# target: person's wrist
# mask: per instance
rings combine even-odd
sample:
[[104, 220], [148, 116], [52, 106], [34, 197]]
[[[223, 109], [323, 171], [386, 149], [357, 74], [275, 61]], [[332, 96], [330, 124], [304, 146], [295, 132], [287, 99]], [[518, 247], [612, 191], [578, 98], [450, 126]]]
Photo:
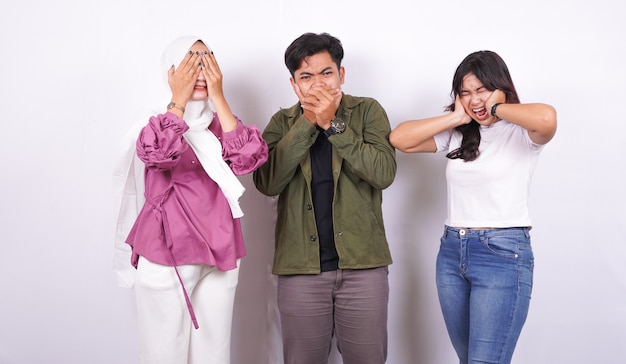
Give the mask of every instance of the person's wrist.
[[490, 109], [490, 115], [494, 117], [498, 118], [497, 114], [497, 110], [498, 106], [502, 104], [503, 103], [496, 103], [492, 105]]
[[346, 125], [344, 121], [340, 118], [339, 117], [335, 117], [330, 121], [330, 125], [326, 130], [325, 128], [324, 134], [328, 137], [333, 135], [340, 134], [344, 132], [346, 128]]
[[209, 99], [213, 105], [217, 106], [219, 104], [227, 104], [226, 98], [225, 97], [223, 93], [219, 93], [213, 94], [214, 93], [209, 93]]
[[183, 103], [177, 102], [173, 98], [167, 106], [167, 110], [170, 111], [173, 109], [177, 109], [183, 112], [184, 114], [185, 110], [186, 103]]
[[467, 118], [469, 118], [463, 109], [462, 108], [460, 109], [455, 111], [451, 113], [452, 118], [447, 120], [449, 120], [448, 122], [452, 124], [453, 125], [450, 126], [455, 127], [466, 124], [468, 123]]

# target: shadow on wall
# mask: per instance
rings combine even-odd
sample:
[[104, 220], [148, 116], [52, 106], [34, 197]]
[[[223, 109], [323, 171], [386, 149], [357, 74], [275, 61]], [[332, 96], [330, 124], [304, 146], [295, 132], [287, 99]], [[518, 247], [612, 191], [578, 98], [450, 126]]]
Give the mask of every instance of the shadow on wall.
[[242, 260], [234, 310], [232, 341], [232, 363], [275, 363], [282, 362], [282, 356], [278, 359], [273, 357], [278, 352], [282, 355], [277, 316], [275, 278], [271, 273], [271, 267], [274, 249], [275, 199], [263, 195], [257, 191], [252, 181], [252, 174], [239, 177], [247, 191], [240, 201], [245, 214], [241, 221], [246, 244], [247, 256]]
[[[389, 341], [389, 363], [433, 363], [450, 354], [448, 346], [440, 344], [448, 341], [438, 302], [435, 285], [435, 263], [440, 237], [446, 215], [445, 155], [439, 154], [408, 154], [397, 151], [398, 171], [394, 183], [386, 190], [384, 204], [385, 223], [394, 263], [390, 268]], [[451, 362], [456, 359], [452, 355]]]

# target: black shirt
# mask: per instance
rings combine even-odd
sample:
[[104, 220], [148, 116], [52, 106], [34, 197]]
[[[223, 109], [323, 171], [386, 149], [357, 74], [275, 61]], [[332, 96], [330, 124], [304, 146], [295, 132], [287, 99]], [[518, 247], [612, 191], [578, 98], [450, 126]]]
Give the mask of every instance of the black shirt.
[[330, 271], [338, 269], [338, 264], [339, 258], [335, 247], [332, 214], [332, 205], [334, 193], [334, 185], [332, 171], [332, 146], [322, 129], [318, 125], [319, 134], [314, 144], [310, 149], [310, 153], [312, 168], [312, 196], [316, 223], [319, 236], [320, 256], [320, 262], [321, 272]]

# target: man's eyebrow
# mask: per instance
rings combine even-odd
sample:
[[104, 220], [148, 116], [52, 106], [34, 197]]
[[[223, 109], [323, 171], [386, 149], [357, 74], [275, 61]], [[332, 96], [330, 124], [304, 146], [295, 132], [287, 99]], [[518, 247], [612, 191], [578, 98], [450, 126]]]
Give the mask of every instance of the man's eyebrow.
[[[313, 75], [313, 72], [305, 71], [301, 71], [303, 72], [299, 73], [300, 77], [302, 75]], [[321, 74], [329, 70], [332, 70], [332, 68], [333, 67], [329, 66], [320, 71], [319, 74]]]

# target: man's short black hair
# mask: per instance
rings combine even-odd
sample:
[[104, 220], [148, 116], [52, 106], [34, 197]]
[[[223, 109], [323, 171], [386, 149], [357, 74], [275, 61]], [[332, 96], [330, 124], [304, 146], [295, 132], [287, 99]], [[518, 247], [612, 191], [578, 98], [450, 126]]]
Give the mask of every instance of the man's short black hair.
[[307, 57], [317, 54], [321, 52], [328, 51], [334, 63], [340, 68], [344, 53], [341, 42], [336, 38], [327, 33], [322, 33], [318, 34], [312, 33], [305, 33], [293, 41], [285, 51], [285, 63], [292, 77], [293, 77], [295, 72], [300, 66], [303, 60]]

